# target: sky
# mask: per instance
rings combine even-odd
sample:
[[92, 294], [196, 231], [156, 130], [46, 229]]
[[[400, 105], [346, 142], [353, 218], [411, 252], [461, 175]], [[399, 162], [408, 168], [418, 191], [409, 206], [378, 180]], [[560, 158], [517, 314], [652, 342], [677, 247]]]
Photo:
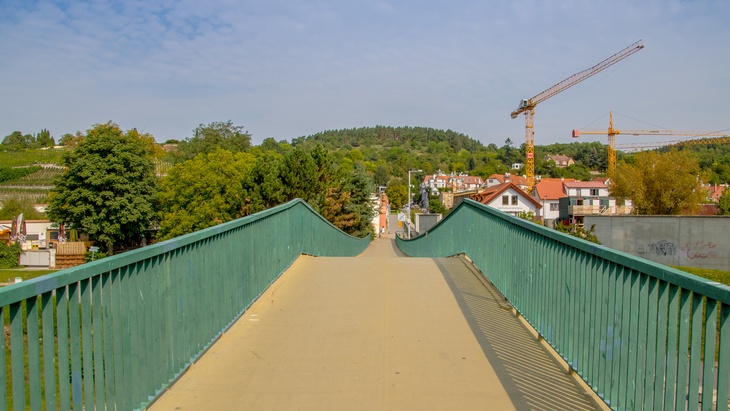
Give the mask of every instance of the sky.
[[[603, 1], [581, 0], [445, 1], [223, 0], [121, 0], [66, 1], [0, 0], [0, 139], [16, 130], [34, 134], [45, 128], [56, 138], [111, 121], [123, 128], [153, 134], [158, 142], [188, 138], [199, 124], [230, 120], [251, 134], [254, 145], [269, 137], [281, 141], [329, 130], [380, 125], [429, 127], [460, 132], [484, 143], [502, 146], [508, 137], [518, 145], [524, 141], [524, 118], [510, 119], [520, 100], [532, 97], [569, 76], [594, 65], [641, 39], [646, 48], [596, 75], [538, 105], [535, 114], [535, 145], [572, 141], [571, 129], [608, 128], [608, 113], [613, 110], [616, 129], [730, 130], [730, 3], [726, 0], [623, 0]], [[620, 136], [617, 144], [656, 141], [657, 137]], [[580, 141], [605, 141], [606, 136], [583, 136]]]

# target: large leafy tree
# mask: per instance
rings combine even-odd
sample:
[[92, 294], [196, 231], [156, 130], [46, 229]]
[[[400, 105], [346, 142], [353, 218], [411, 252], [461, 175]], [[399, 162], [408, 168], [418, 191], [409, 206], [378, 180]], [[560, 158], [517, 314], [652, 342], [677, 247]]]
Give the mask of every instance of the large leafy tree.
[[43, 129], [37, 134], [35, 139], [37, 146], [42, 147], [53, 147], [55, 144], [54, 138], [52, 137], [50, 133], [47, 129]]
[[306, 150], [296, 147], [284, 156], [280, 172], [281, 180], [284, 187], [284, 191], [285, 201], [301, 198], [318, 210], [318, 204], [312, 202], [320, 193], [321, 188], [318, 179], [318, 174], [317, 165], [311, 155]]
[[611, 186], [611, 195], [618, 198], [630, 198], [633, 202], [635, 213], [643, 215], [668, 215], [691, 214], [697, 210], [707, 194], [702, 186], [702, 174], [697, 161], [691, 153], [687, 151], [673, 150], [662, 154], [652, 151], [643, 152], [635, 155], [632, 165], [622, 161], [619, 165], [617, 175]]
[[244, 127], [235, 125], [230, 120], [225, 122], [213, 122], [206, 125], [200, 124], [193, 132], [193, 136], [185, 140], [179, 144], [178, 149], [179, 156], [183, 160], [188, 160], [193, 158], [200, 153], [210, 153], [219, 148], [227, 150], [233, 153], [243, 151], [250, 147], [251, 138], [250, 134], [244, 131]]
[[147, 228], [154, 217], [153, 201], [156, 189], [152, 153], [136, 131], [123, 132], [116, 123], [109, 122], [105, 124], [98, 124], [88, 131], [85, 138], [74, 149], [65, 156], [63, 162], [67, 169], [55, 182], [55, 187], [50, 196], [48, 214], [51, 219], [60, 222], [72, 223], [75, 228], [88, 234], [90, 238], [105, 245], [109, 254], [113, 253], [115, 246], [136, 242]]
[[22, 147], [25, 148], [30, 147], [35, 144], [35, 138], [32, 134], [27, 134], [23, 135], [20, 131], [15, 131], [3, 138], [2, 144], [8, 146]]
[[243, 216], [244, 192], [242, 185], [245, 177], [253, 165], [253, 158], [248, 153], [233, 153], [219, 148], [209, 153], [202, 153], [190, 160], [177, 164], [170, 169], [166, 178], [162, 180], [158, 197], [160, 212], [160, 228], [159, 235], [161, 239], [168, 239], [229, 221]]
[[718, 201], [718, 215], [730, 215], [730, 188], [726, 187], [723, 192]]
[[265, 151], [257, 157], [251, 171], [243, 176], [243, 211], [244, 215], [252, 214], [283, 203], [285, 199], [285, 190], [280, 176], [280, 172], [282, 165], [282, 156], [273, 151]]
[[399, 179], [393, 178], [390, 182], [386, 189], [386, 194], [390, 203], [392, 208], [399, 209], [406, 204], [407, 198], [407, 186], [402, 183]]

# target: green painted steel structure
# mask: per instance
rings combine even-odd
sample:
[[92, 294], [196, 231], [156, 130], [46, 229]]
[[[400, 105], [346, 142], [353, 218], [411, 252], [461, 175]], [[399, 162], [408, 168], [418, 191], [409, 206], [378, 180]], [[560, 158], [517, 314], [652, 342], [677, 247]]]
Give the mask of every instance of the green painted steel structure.
[[0, 384], [8, 388], [0, 391], [0, 409], [113, 409], [122, 410], [142, 408], [159, 395], [201, 355], [300, 254], [328, 256], [353, 256], [362, 252], [370, 242], [369, 238], [354, 238], [338, 230], [300, 199], [263, 212], [130, 252], [0, 289], [0, 308], [6, 332], [0, 357]]
[[697, 410], [727, 409], [730, 378], [730, 288], [665, 266], [597, 245], [515, 217], [467, 199], [427, 234], [411, 240], [397, 239], [398, 245], [407, 256], [442, 257], [465, 253], [514, 307], [612, 409], [623, 410], [645, 409], [650, 410], [672, 409]]

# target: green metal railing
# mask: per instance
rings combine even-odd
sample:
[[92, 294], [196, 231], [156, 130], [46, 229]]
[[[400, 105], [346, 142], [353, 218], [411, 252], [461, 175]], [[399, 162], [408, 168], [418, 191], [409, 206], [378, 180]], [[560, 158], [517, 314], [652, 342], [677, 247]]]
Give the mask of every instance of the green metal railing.
[[619, 410], [654, 409], [727, 410], [730, 375], [730, 288], [674, 269], [572, 237], [512, 216], [467, 199], [426, 235], [410, 240], [396, 239], [404, 254], [421, 257], [442, 257], [465, 253], [515, 308], [611, 408]]
[[0, 358], [0, 384], [8, 388], [0, 391], [0, 409], [88, 409], [140, 409], [158, 396], [200, 356], [300, 254], [331, 256], [355, 256], [369, 245], [369, 238], [358, 239], [344, 234], [326, 221], [301, 200], [294, 201], [263, 212], [140, 249], [0, 289], [0, 311], [5, 329]]

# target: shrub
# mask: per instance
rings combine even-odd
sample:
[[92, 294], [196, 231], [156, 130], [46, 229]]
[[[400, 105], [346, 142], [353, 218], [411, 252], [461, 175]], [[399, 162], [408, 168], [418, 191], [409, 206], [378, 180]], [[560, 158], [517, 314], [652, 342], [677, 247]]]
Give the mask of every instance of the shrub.
[[15, 243], [8, 245], [0, 242], [0, 268], [14, 268], [19, 266], [19, 256], [21, 251], [20, 245]]

